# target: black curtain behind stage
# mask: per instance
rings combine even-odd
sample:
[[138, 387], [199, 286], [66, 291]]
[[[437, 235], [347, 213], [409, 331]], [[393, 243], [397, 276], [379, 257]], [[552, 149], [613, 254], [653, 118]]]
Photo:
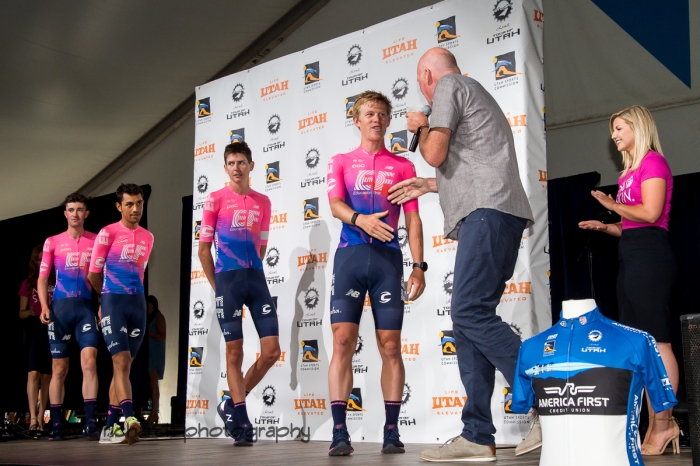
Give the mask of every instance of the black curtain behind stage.
[[[63, 205], [44, 211], [0, 221], [0, 231], [4, 231], [5, 243], [12, 246], [5, 249], [4, 260], [7, 271], [4, 280], [0, 281], [1, 295], [7, 299], [0, 315], [0, 326], [3, 330], [4, 350], [2, 382], [0, 386], [0, 412], [27, 411], [26, 383], [27, 379], [26, 352], [23, 339], [23, 323], [19, 316], [19, 299], [18, 292], [22, 281], [26, 278], [31, 251], [37, 245], [42, 245], [46, 238], [66, 230], [67, 226]], [[90, 213], [85, 223], [85, 230], [97, 233], [102, 227], [120, 220], [121, 216], [115, 206], [116, 199], [114, 193], [90, 199]], [[67, 378], [64, 405], [66, 409], [83, 409], [82, 387], [82, 376], [78, 346], [72, 338], [70, 348], [70, 368]], [[145, 338], [131, 371], [131, 379], [134, 390], [133, 395], [135, 406], [144, 406], [148, 398], [146, 385], [148, 381], [148, 338]], [[112, 363], [104, 342], [101, 338], [97, 361], [97, 369], [99, 381], [98, 410], [102, 412], [107, 410], [109, 382], [112, 376]], [[140, 225], [147, 228], [148, 203], [146, 203]], [[151, 185], [143, 185], [145, 200], [150, 199]], [[97, 314], [97, 299], [93, 296], [94, 309]], [[15, 202], [22, 202], [19, 195]], [[147, 271], [145, 281], [147, 291]]]
[[[619, 217], [607, 212], [590, 195], [591, 190], [598, 189], [615, 197], [618, 185], [595, 188], [601, 176], [594, 172], [548, 181], [550, 240], [552, 322], [558, 321], [562, 300], [595, 298], [602, 313], [612, 319], [617, 320], [618, 315], [616, 291], [616, 283], [618, 266], [617, 251], [618, 239], [606, 234], [580, 230], [577, 222], [594, 218], [609, 223], [619, 222]], [[678, 277], [674, 286], [671, 305], [672, 323], [672, 343], [681, 371], [681, 386], [684, 379], [680, 315], [699, 312], [695, 301], [695, 287], [700, 281], [700, 216], [698, 210], [700, 199], [697, 188], [700, 184], [700, 173], [675, 176], [669, 227], [669, 236], [678, 266]]]

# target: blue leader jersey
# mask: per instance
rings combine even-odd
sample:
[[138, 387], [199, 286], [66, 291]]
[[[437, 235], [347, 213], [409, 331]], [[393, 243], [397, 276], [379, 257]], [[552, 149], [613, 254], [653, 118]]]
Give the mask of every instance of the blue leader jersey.
[[639, 415], [643, 401], [642, 390], [645, 386], [655, 411], [659, 412], [673, 407], [677, 402], [654, 339], [650, 334], [621, 324], [605, 317], [596, 309], [575, 319], [560, 319], [556, 325], [524, 342], [520, 350], [513, 389], [512, 412], [525, 413], [535, 405], [540, 416], [543, 439], [540, 466], [593, 465], [598, 466], [643, 465], [638, 429]]

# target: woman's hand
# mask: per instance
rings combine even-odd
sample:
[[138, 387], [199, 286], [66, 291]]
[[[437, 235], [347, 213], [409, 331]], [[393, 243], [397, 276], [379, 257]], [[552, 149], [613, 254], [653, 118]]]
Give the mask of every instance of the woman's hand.
[[607, 195], [601, 191], [594, 190], [596, 191], [591, 191], [592, 196], [606, 209], [612, 211], [615, 205], [617, 205], [616, 201], [612, 197], [611, 195]]
[[593, 230], [601, 232], [607, 232], [609, 226], [599, 221], [593, 220], [588, 221], [583, 221], [578, 224], [579, 228], [586, 230]]

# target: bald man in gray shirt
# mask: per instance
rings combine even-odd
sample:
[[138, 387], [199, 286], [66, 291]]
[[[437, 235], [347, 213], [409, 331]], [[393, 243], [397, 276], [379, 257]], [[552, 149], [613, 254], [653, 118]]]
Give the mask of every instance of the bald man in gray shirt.
[[427, 163], [436, 168], [436, 178], [414, 178], [400, 183], [391, 189], [389, 200], [401, 204], [428, 192], [437, 192], [444, 215], [444, 237], [459, 241], [454, 274], [451, 312], [460, 376], [468, 397], [462, 413], [463, 429], [461, 434], [440, 447], [423, 451], [420, 458], [430, 461], [495, 461], [495, 428], [492, 421], [490, 404], [495, 382], [495, 368], [500, 371], [512, 387], [521, 340], [495, 312], [506, 284], [513, 274], [523, 231], [534, 223], [531, 209], [520, 179], [511, 128], [497, 102], [476, 80], [462, 75], [454, 57], [448, 50], [437, 47], [426, 52], [419, 61], [417, 72], [420, 89], [433, 109], [430, 120], [421, 112], [407, 113], [408, 130], [419, 135], [420, 151]]

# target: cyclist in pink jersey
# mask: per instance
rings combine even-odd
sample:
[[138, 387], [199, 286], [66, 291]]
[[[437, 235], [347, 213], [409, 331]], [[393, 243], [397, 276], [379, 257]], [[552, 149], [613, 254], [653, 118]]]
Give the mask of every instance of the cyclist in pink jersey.
[[[251, 446], [254, 441], [254, 432], [247, 414], [245, 397], [260, 381], [280, 356], [279, 335], [276, 307], [268, 290], [261, 259], [265, 254], [268, 238], [271, 208], [269, 198], [249, 188], [249, 175], [254, 166], [250, 149], [244, 141], [227, 145], [224, 151], [225, 169], [231, 181], [229, 185], [211, 194], [205, 202], [200, 231], [199, 256], [205, 274], [215, 292], [217, 317], [226, 343], [227, 376], [231, 397], [221, 402], [217, 410], [236, 446]], [[244, 305], [248, 307], [260, 339], [261, 355], [242, 377], [241, 371], [243, 355], [242, 309]], [[217, 257], [215, 265], [211, 251], [212, 241], [216, 241]]]
[[[394, 155], [385, 148], [384, 137], [390, 122], [391, 102], [381, 93], [366, 91], [358, 96], [353, 107], [353, 120], [361, 134], [361, 145], [351, 153], [334, 155], [328, 166], [328, 194], [333, 215], [343, 222], [339, 246], [335, 254], [331, 298], [331, 325], [333, 333], [333, 354], [329, 369], [329, 381], [333, 422], [333, 439], [329, 451], [329, 456], [345, 456], [353, 452], [346, 423], [346, 408], [352, 401], [351, 389], [353, 385], [352, 364], [365, 295], [369, 293], [376, 330], [378, 348], [383, 360], [381, 381], [386, 415], [382, 453], [404, 453], [404, 445], [400, 440], [397, 426], [405, 379], [400, 340], [404, 309], [402, 293], [403, 271], [402, 255], [396, 234], [401, 207], [390, 204], [387, 198], [389, 187], [416, 175], [414, 165], [405, 158]], [[406, 286], [410, 299], [417, 299], [424, 290], [427, 265], [423, 260], [422, 225], [418, 212], [418, 203], [414, 200], [404, 206], [409, 245], [415, 264]]]
[[[99, 443], [121, 443], [125, 440], [130, 444], [139, 441], [140, 425], [134, 416], [131, 385], [129, 377], [132, 362], [137, 353], [145, 334], [147, 313], [143, 282], [144, 273], [153, 245], [153, 234], [138, 225], [142, 215], [144, 203], [142, 188], [134, 184], [121, 184], [116, 192], [117, 200], [116, 206], [122, 215], [121, 220], [102, 229], [95, 240], [88, 276], [94, 288], [101, 297], [101, 324], [103, 336], [112, 357], [114, 373], [110, 389], [110, 410], [106, 426], [103, 430]], [[123, 432], [117, 422], [121, 414], [120, 407], [126, 419]]]
[[[83, 393], [86, 415], [83, 437], [93, 440], [100, 439], [95, 415], [98, 384], [96, 370], [96, 358], [99, 335], [96, 317], [92, 307], [92, 287], [87, 277], [91, 255], [96, 235], [84, 230], [84, 222], [89, 214], [87, 197], [77, 192], [65, 197], [64, 212], [68, 225], [67, 231], [48, 238], [44, 244], [37, 287], [42, 310], [41, 317], [42, 322], [49, 325], [49, 339], [52, 357], [52, 376], [50, 387], [52, 430], [49, 440], [62, 440], [62, 405], [65, 393], [64, 384], [69, 367], [68, 346], [70, 339], [74, 336], [81, 350], [81, 363], [83, 375]], [[56, 270], [56, 282], [52, 299], [50, 301], [48, 280], [52, 267]]]

